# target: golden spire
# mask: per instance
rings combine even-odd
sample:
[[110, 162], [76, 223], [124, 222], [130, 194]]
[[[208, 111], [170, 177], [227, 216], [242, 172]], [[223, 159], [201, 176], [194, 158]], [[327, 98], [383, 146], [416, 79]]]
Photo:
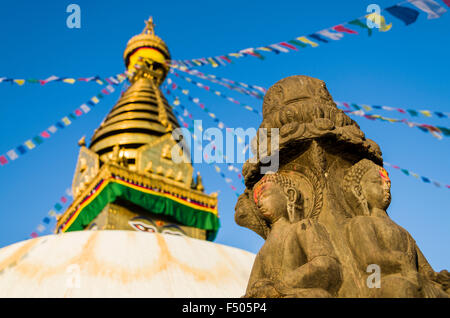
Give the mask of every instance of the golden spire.
[[151, 15], [149, 19], [150, 20], [144, 21], [146, 23], [146, 27], [144, 29], [142, 33], [147, 34], [153, 35], [155, 34], [154, 31], [155, 24], [153, 23], [153, 19]]

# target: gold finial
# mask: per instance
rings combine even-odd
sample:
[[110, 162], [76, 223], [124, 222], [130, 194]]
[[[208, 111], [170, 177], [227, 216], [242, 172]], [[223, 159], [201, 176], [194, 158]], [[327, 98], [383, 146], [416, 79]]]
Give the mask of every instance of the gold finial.
[[84, 136], [78, 141], [78, 145], [81, 147], [86, 146], [85, 136]]
[[143, 33], [148, 34], [155, 34], [154, 31], [155, 24], [153, 23], [153, 19], [151, 15], [150, 17], [146, 22], [145, 20], [146, 26], [144, 29]]

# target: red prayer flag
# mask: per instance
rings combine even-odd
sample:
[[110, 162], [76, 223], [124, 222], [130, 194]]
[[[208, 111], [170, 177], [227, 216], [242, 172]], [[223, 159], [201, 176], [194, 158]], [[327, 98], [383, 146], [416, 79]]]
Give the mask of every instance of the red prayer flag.
[[76, 108], [75, 113], [77, 116], [81, 116], [83, 113], [81, 110], [77, 109]]
[[36, 232], [32, 232], [31, 235], [32, 238], [34, 238], [38, 237], [38, 234]]
[[0, 158], [0, 164], [3, 165], [7, 164], [8, 162], [7, 158], [3, 155], [1, 155]]
[[221, 56], [219, 57], [226, 61], [230, 63], [232, 63], [232, 62], [228, 57], [224, 56]]
[[238, 190], [232, 185], [231, 184], [231, 188], [235, 191]]
[[63, 197], [61, 197], [61, 201], [62, 203], [66, 203], [67, 201], [67, 197], [66, 199], [63, 195]]
[[340, 32], [352, 34], [358, 34], [358, 32], [345, 27], [342, 25], [338, 25], [331, 28], [334, 30]]
[[279, 44], [286, 47], [296, 51], [298, 51], [298, 49], [292, 45], [289, 44], [285, 42], [280, 42]]
[[343, 104], [346, 108], [350, 109], [350, 107], [348, 103], [343, 103]]
[[204, 104], [200, 103], [199, 105], [203, 110], [205, 108]]
[[406, 111], [400, 108], [397, 108], [396, 110], [401, 113], [405, 114], [406, 112]]
[[444, 3], [449, 7], [450, 7], [450, 0], [443, 0]]
[[45, 131], [41, 133], [41, 136], [45, 138], [49, 138], [50, 136], [50, 134], [46, 131]]

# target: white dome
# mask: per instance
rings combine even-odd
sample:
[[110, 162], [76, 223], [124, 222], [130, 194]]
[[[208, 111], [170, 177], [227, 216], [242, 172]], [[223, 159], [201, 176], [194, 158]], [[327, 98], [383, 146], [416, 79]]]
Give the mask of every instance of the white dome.
[[17, 243], [0, 249], [0, 297], [165, 297], [223, 297], [223, 298], [244, 296], [255, 255], [239, 249], [205, 241], [180, 236], [128, 231], [80, 231], [41, 237]]

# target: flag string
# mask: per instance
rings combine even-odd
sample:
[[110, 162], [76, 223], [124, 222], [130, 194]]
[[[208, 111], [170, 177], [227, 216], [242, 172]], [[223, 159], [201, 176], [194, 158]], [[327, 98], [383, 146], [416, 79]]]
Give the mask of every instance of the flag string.
[[360, 109], [356, 111], [346, 110], [342, 110], [347, 114], [359, 116], [371, 120], [377, 120], [386, 121], [392, 123], [405, 123], [408, 127], [412, 128], [416, 127], [423, 132], [429, 132], [436, 138], [440, 140], [445, 136], [448, 137], [450, 136], [450, 128], [445, 127], [441, 126], [435, 126], [421, 123], [411, 122], [405, 119], [388, 118], [377, 114], [369, 114]]
[[0, 154], [0, 166], [3, 166], [17, 159], [43, 143], [47, 139], [60, 130], [72, 124], [72, 121], [83, 115], [88, 113], [91, 109], [91, 107], [95, 107], [106, 95], [109, 95], [115, 91], [114, 87], [122, 82], [128, 77], [125, 76], [126, 72], [115, 76], [112, 76], [106, 79], [107, 85], [96, 95], [91, 98], [66, 116], [37, 135], [32, 138], [27, 140], [22, 144], [6, 152], [6, 154]]
[[406, 176], [410, 176], [414, 177], [419, 180], [420, 180], [425, 183], [432, 184], [440, 188], [445, 188], [450, 189], [450, 184], [444, 184], [427, 177], [419, 175], [416, 173], [411, 171], [389, 163], [384, 161], [384, 165], [388, 167], [393, 168], [400, 171], [406, 175]]
[[[343, 38], [345, 34], [357, 35], [360, 33], [353, 28], [358, 27], [360, 31], [366, 31], [370, 37], [373, 32], [374, 26], [380, 32], [388, 32], [392, 27], [393, 22], [387, 23], [385, 17], [380, 13], [386, 11], [395, 18], [403, 22], [407, 26], [415, 22], [421, 11], [426, 13], [428, 19], [433, 19], [441, 17], [447, 10], [434, 1], [432, 5], [428, 2], [416, 0], [417, 1], [402, 1], [387, 8], [381, 9], [379, 13], [370, 13], [349, 21], [306, 35], [300, 36], [290, 40], [260, 47], [243, 49], [237, 52], [216, 56], [205, 57], [187, 60], [172, 60], [171, 65], [184, 66], [189, 68], [207, 65], [214, 67], [225, 66], [233, 63], [233, 59], [238, 59], [243, 57], [252, 56], [264, 60], [265, 58], [260, 52], [268, 52], [277, 54], [290, 52], [309, 47], [317, 47], [324, 43], [329, 43]], [[402, 6], [407, 3], [410, 6]], [[369, 28], [369, 24], [374, 25]], [[449, 6], [448, 2], [445, 3]]]
[[100, 85], [104, 85], [104, 80], [100, 76], [86, 77], [76, 78], [64, 77], [60, 77], [53, 75], [45, 79], [37, 79], [33, 78], [23, 79], [0, 77], [0, 83], [6, 83], [17, 84], [18, 86], [22, 86], [26, 83], [33, 84], [39, 84], [44, 85], [51, 82], [61, 82], [69, 84], [73, 84], [77, 82], [90, 82], [94, 81]]
[[[243, 107], [247, 110], [257, 114], [262, 117], [262, 114], [257, 110], [255, 108], [248, 105], [244, 104], [233, 98], [229, 96], [228, 96], [221, 92], [213, 89], [208, 86], [206, 86], [189, 78], [183, 76], [175, 72], [174, 71], [174, 75], [179, 77], [197, 86], [198, 87], [202, 88], [209, 92], [213, 93], [217, 96], [221, 97], [235, 104]], [[178, 89], [182, 91], [189, 91], [184, 89], [177, 84], [173, 82], [172, 78], [168, 78], [167, 83], [172, 86], [173, 89]]]
[[64, 195], [53, 205], [53, 207], [46, 215], [41, 221], [35, 229], [30, 235], [33, 239], [37, 237], [47, 229], [50, 224], [52, 219], [54, 219], [57, 221], [59, 215], [58, 212], [60, 212], [69, 201], [72, 196], [72, 192], [70, 188], [67, 188]]

